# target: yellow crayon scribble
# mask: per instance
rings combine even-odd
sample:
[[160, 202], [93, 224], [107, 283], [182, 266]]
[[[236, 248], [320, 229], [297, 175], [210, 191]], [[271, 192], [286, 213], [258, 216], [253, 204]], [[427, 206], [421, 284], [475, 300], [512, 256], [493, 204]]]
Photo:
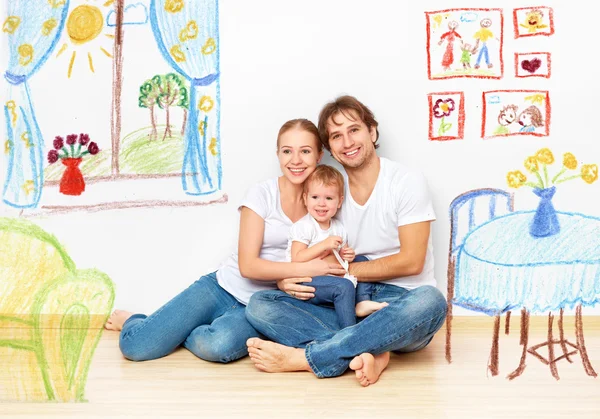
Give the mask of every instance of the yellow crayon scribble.
[[66, 4], [66, 0], [48, 0], [48, 2], [53, 8], [57, 8]]
[[546, 98], [545, 94], [541, 94], [537, 93], [539, 94], [535, 94], [527, 96], [524, 98], [526, 101], [530, 100], [532, 104], [537, 104], [542, 105], [544, 102]]
[[213, 137], [211, 140], [209, 147], [209, 149], [212, 155], [215, 156], [217, 155], [217, 151], [216, 149], [217, 145], [217, 141], [216, 138]]
[[100, 48], [100, 49], [107, 57], [112, 58], [113, 58], [112, 54], [105, 49], [101, 47]]
[[578, 162], [574, 154], [568, 152], [564, 154], [563, 159], [563, 165], [568, 169], [572, 170], [577, 168]]
[[202, 48], [202, 54], [207, 55], [214, 53], [216, 49], [216, 44], [214, 38], [208, 38], [208, 39]]
[[104, 18], [101, 10], [97, 6], [81, 5], [71, 11], [66, 23], [66, 28], [69, 39], [75, 44], [83, 44], [93, 40], [101, 33], [104, 25]]
[[510, 172], [507, 175], [507, 182], [510, 187], [515, 188], [521, 187], [527, 180], [526, 176], [520, 171], [516, 170], [518, 171]]
[[546, 165], [553, 164], [555, 160], [554, 156], [552, 152], [549, 148], [541, 148], [535, 155], [535, 157], [539, 163], [546, 164]]
[[16, 105], [15, 101], [11, 100], [10, 100], [6, 102], [6, 107], [10, 113], [11, 115], [12, 125], [15, 126], [17, 121]]
[[33, 180], [28, 180], [23, 183], [22, 188], [26, 195], [30, 195], [34, 190], [35, 189], [34, 182]]
[[189, 22], [188, 22], [185, 28], [180, 31], [179, 35], [179, 39], [182, 43], [188, 40], [192, 39], [196, 39], [196, 38], [198, 34], [198, 27], [197, 23], [193, 20]]
[[198, 129], [201, 135], [204, 136], [205, 133], [205, 129], [207, 125], [207, 122], [205, 121], [201, 121], [198, 126]]
[[27, 132], [23, 132], [20, 138], [25, 144], [26, 148], [31, 148], [33, 145], [33, 143], [29, 137], [29, 132], [25, 131]]
[[198, 108], [199, 109], [207, 113], [211, 111], [214, 105], [214, 103], [213, 99], [209, 96], [204, 96], [200, 99], [199, 103]]
[[57, 57], [59, 57], [68, 47], [67, 43], [63, 44], [56, 56]]
[[72, 73], [72, 71], [76, 56], [76, 51], [73, 51], [70, 62], [68, 68], [68, 78], [70, 78]]
[[2, 27], [3, 32], [11, 34], [13, 34], [19, 26], [21, 21], [20, 17], [16, 16], [8, 16], [3, 24], [3, 29]]
[[45, 36], [49, 36], [52, 32], [58, 25], [57, 21], [54, 17], [45, 21], [42, 26], [42, 34]]
[[108, 0], [102, 5], [105, 7], [111, 6], [114, 2], [114, 0]]
[[181, 49], [180, 45], [174, 45], [170, 50], [170, 52], [172, 56], [176, 62], [185, 62], [186, 60], [185, 54], [181, 51]]
[[10, 140], [6, 140], [5, 142], [5, 146], [4, 148], [5, 154], [9, 154], [11, 149], [12, 144]]
[[184, 5], [184, 1], [182, 0], [167, 0], [165, 3], [164, 9], [168, 12], [172, 13], [176, 13], [181, 11], [183, 9]]
[[33, 60], [34, 49], [33, 49], [32, 45], [28, 44], [21, 44], [18, 48], [18, 53], [20, 57], [19, 60], [19, 64], [23, 66], [26, 66], [32, 62]]
[[88, 59], [89, 67], [92, 73], [96, 72], [94, 70], [93, 61], [91, 53], [88, 52]]
[[581, 176], [584, 181], [589, 184], [590, 184], [598, 180], [598, 166], [595, 164], [585, 164], [587, 165], [582, 165], [581, 170]]

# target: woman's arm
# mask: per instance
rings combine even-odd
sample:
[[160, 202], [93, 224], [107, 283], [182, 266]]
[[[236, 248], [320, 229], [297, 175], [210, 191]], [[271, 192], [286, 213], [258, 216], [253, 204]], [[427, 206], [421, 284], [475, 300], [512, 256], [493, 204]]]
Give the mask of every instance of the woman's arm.
[[279, 280], [284, 278], [299, 277], [310, 277], [322, 275], [344, 275], [344, 270], [334, 264], [331, 264], [323, 260], [317, 259], [306, 262], [277, 262], [265, 260], [260, 258], [260, 251], [263, 244], [263, 240], [265, 224], [263, 219], [257, 213], [246, 207], [241, 208], [238, 252], [238, 260], [240, 272], [242, 276], [249, 279], [267, 281]]

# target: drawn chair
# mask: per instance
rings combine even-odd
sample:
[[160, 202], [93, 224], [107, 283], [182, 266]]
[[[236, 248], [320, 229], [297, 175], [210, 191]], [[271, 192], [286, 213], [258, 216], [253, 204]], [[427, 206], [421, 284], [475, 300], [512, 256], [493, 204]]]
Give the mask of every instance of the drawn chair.
[[[446, 330], [446, 358], [448, 363], [452, 363], [451, 344], [452, 307], [455, 302], [455, 281], [457, 265], [457, 256], [468, 233], [484, 223], [494, 218], [514, 211], [514, 195], [501, 189], [485, 188], [468, 191], [458, 196], [452, 201], [449, 210], [451, 229], [448, 259], [447, 309]], [[503, 313], [494, 313], [495, 317], [491, 358], [489, 367], [493, 376], [498, 373], [498, 346], [500, 322], [500, 318]], [[471, 310], [489, 314], [489, 310], [483, 307], [461, 304], [461, 307]], [[505, 333], [509, 334], [510, 311], [507, 310]]]
[[74, 263], [53, 235], [49, 234], [31, 222], [22, 219], [0, 218], [0, 400], [27, 401], [83, 401], [86, 381], [91, 360], [114, 301], [114, 286], [108, 276], [94, 269], [77, 270]]

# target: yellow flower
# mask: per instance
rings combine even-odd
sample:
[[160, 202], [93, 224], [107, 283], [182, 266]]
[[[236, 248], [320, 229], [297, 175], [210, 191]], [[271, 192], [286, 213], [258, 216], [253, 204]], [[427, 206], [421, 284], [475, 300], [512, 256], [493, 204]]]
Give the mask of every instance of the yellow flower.
[[532, 156], [527, 158], [524, 164], [526, 169], [532, 173], [536, 173], [539, 169], [538, 162], [535, 156]]
[[546, 148], [542, 148], [536, 153], [535, 157], [538, 161], [539, 162], [543, 164], [552, 164], [554, 161], [554, 157], [550, 149]]
[[578, 163], [575, 157], [572, 153], [568, 152], [564, 154], [563, 159], [563, 164], [567, 169], [571, 169], [572, 170], [576, 168], [578, 164]]
[[198, 108], [203, 111], [207, 113], [211, 111], [214, 105], [214, 103], [213, 99], [209, 96], [204, 96], [200, 99], [199, 103]]
[[509, 187], [517, 188], [521, 186], [525, 183], [527, 179], [525, 175], [520, 171], [516, 170], [518, 171], [509, 172], [507, 175], [507, 180]]
[[182, 0], [167, 0], [164, 6], [164, 8], [167, 12], [174, 13], [180, 12], [183, 9], [184, 5], [184, 1]]
[[23, 66], [25, 66], [31, 63], [33, 59], [34, 50], [31, 44], [21, 44], [18, 48], [19, 60], [19, 64]]
[[21, 22], [21, 19], [17, 16], [8, 16], [6, 20], [4, 21], [2, 30], [6, 33], [13, 34], [19, 26]]
[[214, 38], [208, 38], [201, 50], [203, 55], [209, 55], [216, 51], [216, 46]]
[[598, 178], [598, 166], [595, 164], [588, 164], [586, 165], [582, 165], [581, 170], [581, 176], [584, 181], [589, 184], [591, 184], [597, 180]]
[[184, 62], [186, 61], [186, 57], [182, 50], [181, 49], [180, 45], [175, 45], [170, 49], [170, 53], [174, 60], [179, 63], [180, 62]]

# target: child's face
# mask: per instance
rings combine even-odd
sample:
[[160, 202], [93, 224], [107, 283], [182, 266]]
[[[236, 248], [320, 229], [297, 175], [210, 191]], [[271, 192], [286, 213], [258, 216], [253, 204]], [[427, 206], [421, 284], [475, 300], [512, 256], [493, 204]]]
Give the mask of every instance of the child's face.
[[333, 185], [326, 186], [321, 183], [311, 182], [308, 187], [307, 193], [304, 196], [304, 200], [308, 211], [314, 219], [320, 222], [325, 222], [330, 220], [337, 212], [337, 211], [341, 206], [343, 198], [337, 186]]

